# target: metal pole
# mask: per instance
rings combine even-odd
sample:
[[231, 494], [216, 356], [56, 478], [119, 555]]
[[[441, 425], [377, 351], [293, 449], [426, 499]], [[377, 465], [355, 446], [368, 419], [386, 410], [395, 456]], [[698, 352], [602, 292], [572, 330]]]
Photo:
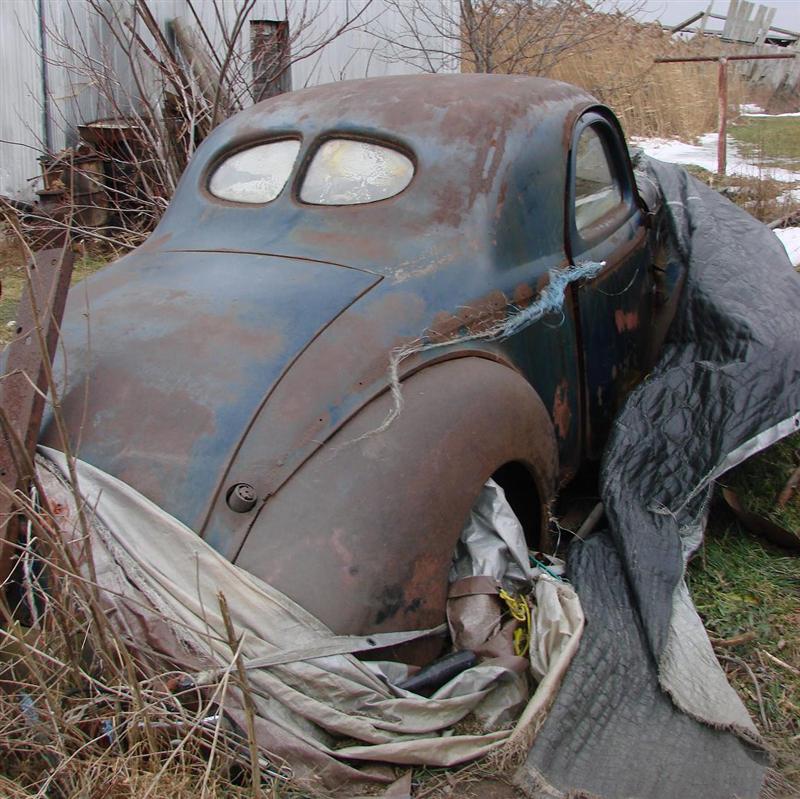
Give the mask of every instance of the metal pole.
[[719, 105], [718, 114], [718, 175], [724, 176], [726, 172], [727, 138], [727, 107], [728, 103], [727, 86], [727, 60], [724, 56], [719, 59], [718, 86], [718, 101]]
[[38, 4], [40, 61], [41, 72], [43, 141], [46, 152], [51, 154], [53, 145], [50, 107], [50, 99], [47, 56], [47, 31], [44, 0], [39, 0]]
[[759, 60], [770, 60], [796, 58], [796, 53], [785, 54], [712, 56], [670, 57], [659, 57], [654, 59], [654, 63], [675, 63], [708, 62], [714, 61], [718, 62], [718, 99], [719, 103], [718, 118], [718, 175], [725, 175], [726, 169], [727, 94], [727, 61]]
[[729, 61], [770, 60], [792, 59], [797, 57], [797, 53], [792, 52], [787, 54], [744, 55], [725, 55], [678, 57], [658, 57], [654, 59], [654, 63], [679, 63], [702, 62], [715, 62], [724, 57]]

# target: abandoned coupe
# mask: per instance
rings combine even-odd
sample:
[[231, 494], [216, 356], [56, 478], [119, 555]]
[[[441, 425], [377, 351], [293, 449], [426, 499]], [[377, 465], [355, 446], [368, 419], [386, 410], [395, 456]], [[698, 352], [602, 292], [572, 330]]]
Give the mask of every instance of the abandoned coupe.
[[[277, 96], [242, 112], [212, 132], [194, 157], [157, 229], [144, 245], [72, 290], [62, 330], [65, 354], [55, 368], [66, 382], [63, 409], [79, 457], [126, 482], [194, 530], [225, 556], [289, 595], [340, 634], [427, 628], [443, 621], [452, 552], [477, 495], [492, 474], [505, 489], [533, 548], [546, 536], [549, 502], [585, 459], [598, 457], [619, 404], [656, 359], [684, 277], [660, 255], [656, 209], [639, 196], [621, 128], [611, 112], [582, 90], [557, 82], [517, 76], [455, 75], [382, 78], [333, 84]], [[533, 306], [560, 275], [571, 275], [561, 304], [521, 325], [507, 325]], [[59, 449], [55, 424], [47, 418], [40, 441]]]

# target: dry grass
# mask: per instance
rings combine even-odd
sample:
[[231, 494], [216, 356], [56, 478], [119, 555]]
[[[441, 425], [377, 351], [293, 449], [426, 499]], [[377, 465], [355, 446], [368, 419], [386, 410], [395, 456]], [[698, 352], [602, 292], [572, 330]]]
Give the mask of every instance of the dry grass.
[[77, 532], [59, 532], [56, 517], [27, 496], [21, 503], [25, 521], [18, 546], [17, 567], [0, 594], [0, 794], [5, 797], [53, 797], [59, 799], [201, 799], [259, 797], [282, 799], [298, 796], [283, 765], [271, 766], [266, 754], [251, 748], [247, 735], [228, 720], [225, 690], [196, 687], [169, 659], [157, 652], [158, 638], [143, 640], [126, 633], [125, 625], [111, 623], [113, 597], [97, 589], [91, 578], [91, 551], [86, 552], [88, 537]]
[[141, 799], [145, 797], [221, 797], [254, 796], [249, 787], [246, 746], [241, 737], [214, 719], [215, 712], [197, 692], [182, 695], [170, 687], [171, 674], [159, 659], [134, 650], [108, 621], [97, 594], [80, 575], [73, 558], [50, 531], [50, 519], [31, 507], [27, 513], [38, 541], [27, 553], [37, 558], [37, 574], [18, 601], [15, 616], [21, 620], [0, 630], [0, 751], [2, 795], [10, 797], [50, 796], [68, 799]]
[[[685, 41], [675, 39], [655, 25], [642, 25], [623, 16], [598, 28], [598, 37], [590, 51], [578, 50], [564, 58], [552, 71], [549, 76], [581, 86], [591, 92], [615, 111], [628, 135], [692, 138], [717, 127], [717, 65], [713, 63], [687, 64], [654, 64], [654, 57], [679, 57], [719, 53], [720, 43]], [[729, 101], [732, 108], [744, 100], [745, 88], [743, 83], [733, 73], [729, 77]]]
[[[59, 799], [145, 799], [149, 797], [275, 797], [290, 797], [286, 772], [279, 773], [224, 714], [225, 693], [197, 687], [176, 670], [176, 663], [157, 651], [158, 639], [131, 635], [124, 624], [113, 624], [114, 597], [96, 587], [87, 512], [76, 488], [72, 489], [78, 529], [59, 531], [58, 506], [51, 508], [36, 498], [44, 496], [35, 478], [27, 490], [13, 492], [0, 482], [0, 493], [18, 507], [19, 535], [14, 537], [15, 565], [7, 581], [0, 586], [0, 795], [7, 797], [53, 797]], [[30, 273], [17, 265], [30, 255], [20, 237], [20, 246], [6, 239], [0, 254], [4, 271], [11, 274], [11, 295], [30, 282]], [[32, 475], [31, 456], [16, 441], [5, 412], [0, 408], [0, 428], [19, 466]], [[55, 418], [63, 426], [57, 401], [58, 392], [51, 380], [48, 386]], [[83, 256], [83, 274], [99, 265]], [[71, 459], [70, 442], [62, 436], [62, 450]]]
[[[576, 3], [560, 22], [552, 37], [538, 37], [532, 32], [516, 29], [508, 33], [498, 46], [495, 60], [499, 65], [512, 64], [512, 71], [557, 79], [583, 87], [614, 110], [629, 135], [692, 138], [715, 128], [717, 123], [717, 65], [713, 63], [689, 64], [654, 64], [655, 57], [679, 57], [739, 52], [735, 46], [705, 39], [689, 40], [673, 37], [655, 24], [643, 25], [624, 13], [602, 14]], [[728, 76], [729, 106], [734, 109], [754, 92], [729, 66]], [[547, 7], [535, 6], [526, 24], [532, 31], [552, 24]], [[523, 53], [513, 56], [520, 47], [520, 41], [530, 42]], [[466, 57], [461, 69], [472, 72], [470, 61]]]

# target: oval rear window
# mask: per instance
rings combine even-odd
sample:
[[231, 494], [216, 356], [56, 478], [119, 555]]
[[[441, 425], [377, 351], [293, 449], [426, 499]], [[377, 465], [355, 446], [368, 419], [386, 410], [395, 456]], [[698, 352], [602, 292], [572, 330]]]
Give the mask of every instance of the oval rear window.
[[258, 145], [233, 154], [223, 161], [214, 171], [209, 182], [209, 192], [220, 199], [247, 204], [262, 204], [272, 201], [280, 194], [290, 175], [300, 147], [300, 141], [291, 139]]
[[314, 155], [303, 182], [300, 198], [303, 202], [321, 205], [348, 205], [374, 202], [397, 195], [407, 187], [414, 174], [414, 163], [404, 154], [393, 148], [370, 143], [346, 139], [332, 139], [323, 143]]

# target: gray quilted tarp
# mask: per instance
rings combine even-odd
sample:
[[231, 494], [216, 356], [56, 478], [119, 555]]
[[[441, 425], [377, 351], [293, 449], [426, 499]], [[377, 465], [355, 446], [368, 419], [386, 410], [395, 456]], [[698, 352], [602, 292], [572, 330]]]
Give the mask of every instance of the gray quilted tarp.
[[660, 195], [670, 228], [670, 260], [689, 267], [684, 293], [662, 357], [648, 379], [633, 392], [617, 418], [605, 452], [601, 472], [601, 491], [610, 529], [571, 549], [568, 568], [588, 620], [582, 642], [554, 705], [518, 778], [537, 795], [559, 797], [574, 789], [610, 799], [633, 797], [652, 799], [742, 799], [759, 796], [768, 759], [750, 719], [725, 680], [685, 588], [684, 571], [688, 557], [700, 546], [713, 480], [741, 460], [800, 427], [800, 281], [777, 237], [760, 223], [679, 168], [642, 157], [636, 175], [646, 197]]

